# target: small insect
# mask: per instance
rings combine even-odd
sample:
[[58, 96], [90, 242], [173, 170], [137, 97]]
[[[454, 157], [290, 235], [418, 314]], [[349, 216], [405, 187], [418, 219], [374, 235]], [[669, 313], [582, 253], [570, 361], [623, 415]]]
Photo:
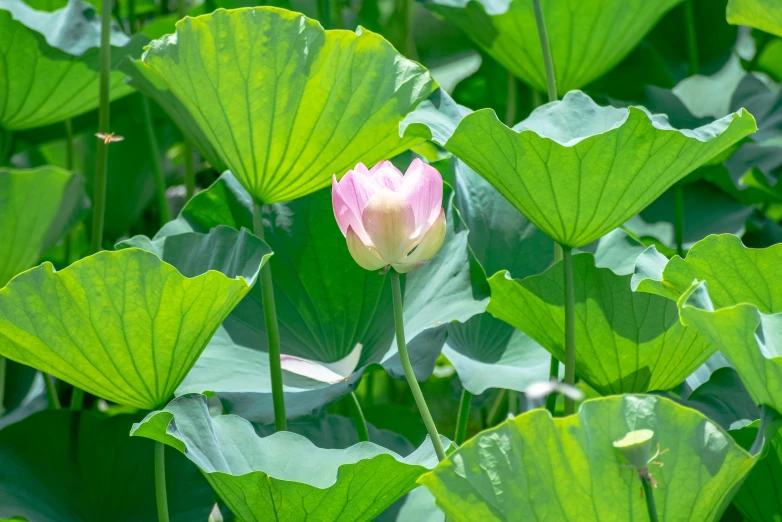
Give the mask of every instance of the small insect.
[[102, 133], [100, 132], [95, 134], [96, 137], [103, 140], [104, 144], [109, 145], [110, 143], [123, 141], [124, 137], [119, 135], [115, 135], [113, 132], [109, 133]]

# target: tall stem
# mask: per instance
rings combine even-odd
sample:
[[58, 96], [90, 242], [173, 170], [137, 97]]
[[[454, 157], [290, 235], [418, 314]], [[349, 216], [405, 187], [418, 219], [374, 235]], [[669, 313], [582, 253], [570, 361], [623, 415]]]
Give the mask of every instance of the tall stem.
[[155, 484], [157, 509], [159, 522], [169, 522], [168, 504], [167, 497], [166, 479], [165, 458], [165, 444], [159, 442], [155, 442], [154, 466], [155, 474]]
[[72, 120], [68, 119], [64, 121], [66, 136], [66, 170], [72, 171], [74, 167], [74, 148], [73, 135]]
[[695, 24], [694, 4], [694, 0], [686, 0], [684, 5], [687, 39], [688, 61], [688, 76], [699, 74], [699, 62], [697, 42], [697, 36]]
[[411, 364], [407, 350], [404, 330], [403, 309], [403, 304], [399, 274], [392, 269], [390, 273], [392, 283], [394, 315], [397, 345], [401, 363], [409, 386], [412, 392], [420, 414], [433, 444], [438, 460], [443, 461], [447, 457], [435, 425], [425, 401]]
[[[560, 363], [558, 359], [552, 355], [550, 363], [549, 380], [551, 381], [555, 381], [559, 379], [559, 371]], [[552, 417], [555, 415], [557, 396], [556, 392], [551, 392], [546, 398], [546, 409], [551, 413]]]
[[136, 17], [135, 0], [128, 0], [127, 7], [128, 5], [128, 24], [129, 34], [135, 34], [136, 30]]
[[156, 191], [156, 195], [161, 226], [169, 221], [171, 217], [166, 196], [166, 185], [165, 180], [160, 163], [160, 155], [156, 136], [152, 119], [148, 98], [142, 94], [141, 97], [142, 110], [147, 139], [152, 165], [153, 174], [155, 179]]
[[472, 396], [471, 392], [463, 388], [462, 391], [457, 420], [456, 433], [455, 431], [454, 442], [460, 446], [466, 438], [466, 435]]
[[57, 392], [55, 385], [55, 379], [50, 375], [46, 373], [42, 373], [43, 378], [47, 395], [48, 403], [48, 407], [51, 409], [61, 409], [61, 404]]
[[0, 356], [0, 416], [5, 412], [4, 403], [5, 392], [6, 376], [6, 372], [7, 362], [6, 357]]
[[70, 404], [70, 409], [73, 411], [78, 411], [82, 409], [84, 400], [84, 391], [74, 386], [72, 392]]
[[512, 127], [515, 123], [517, 110], [518, 90], [518, 84], [512, 73], [508, 70], [507, 77], [507, 103], [505, 119], [505, 123], [508, 127]]
[[[285, 431], [287, 427], [282, 378], [280, 341], [274, 294], [272, 275], [270, 263], [268, 261], [261, 269], [261, 276], [258, 283], [261, 285], [262, 299], [268, 343], [269, 357], [269, 364], [272, 383], [272, 393], [274, 409], [275, 427], [276, 431]], [[254, 234], [264, 240], [264, 232], [262, 216], [262, 205], [254, 200], [253, 220]]]
[[184, 176], [186, 191], [186, 200], [190, 200], [195, 194], [196, 183], [195, 182], [195, 174], [193, 158], [193, 147], [189, 140], [186, 137], [183, 145], [184, 163]]
[[[102, 247], [104, 220], [106, 201], [106, 191], [108, 160], [108, 144], [102, 140], [98, 140], [96, 156], [96, 162], [93, 189], [93, 209], [91, 243], [91, 253], [98, 253]], [[102, 21], [101, 32], [99, 97], [100, 101], [99, 120], [99, 133], [109, 134], [109, 100], [111, 55], [110, 36], [112, 0], [105, 0], [102, 5]]]
[[643, 478], [641, 480], [644, 492], [644, 496], [646, 501], [648, 514], [649, 514], [649, 522], [658, 522], [658, 517], [653, 492], [653, 487], [650, 480]]
[[[566, 350], [565, 365], [565, 383], [571, 385], [575, 385], [576, 350], [575, 327], [575, 296], [573, 276], [572, 257], [572, 251], [570, 247], [563, 246], [563, 256], [565, 311], [565, 346]], [[574, 399], [564, 396], [564, 413], [566, 416], [574, 413], [575, 409]]]
[[547, 87], [549, 102], [556, 101], [557, 97], [556, 80], [547, 32], [544, 18], [540, 2], [540, 0], [532, 0], [543, 58], [546, 76]]
[[368, 427], [362, 409], [355, 392], [351, 392], [350, 397], [351, 395], [350, 408], [352, 417], [356, 428], [359, 442], [366, 442], [370, 441]]
[[330, 0], [317, 0], [318, 20], [321, 24], [324, 29], [331, 29], [331, 19], [332, 9]]
[[684, 214], [684, 199], [683, 188], [680, 186], [675, 186], [673, 191], [675, 207], [675, 220], [674, 224], [675, 240], [677, 253], [680, 257], [684, 257], [683, 238]]

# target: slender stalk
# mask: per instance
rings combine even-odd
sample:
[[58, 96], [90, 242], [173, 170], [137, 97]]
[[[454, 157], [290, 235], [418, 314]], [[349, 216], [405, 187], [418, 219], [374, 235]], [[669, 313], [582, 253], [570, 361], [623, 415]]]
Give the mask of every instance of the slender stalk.
[[[287, 427], [282, 379], [280, 342], [271, 268], [268, 262], [261, 269], [261, 276], [258, 283], [261, 285], [262, 299], [268, 343], [270, 372], [272, 383], [272, 393], [274, 409], [275, 427], [276, 431], [285, 431]], [[264, 233], [262, 215], [262, 205], [254, 200], [253, 220], [254, 234], [264, 240]]]
[[370, 440], [367, 423], [357, 396], [353, 391], [350, 395], [352, 400], [349, 402], [352, 418], [356, 427], [359, 442], [369, 442]]
[[46, 373], [42, 373], [43, 378], [47, 395], [48, 403], [48, 407], [51, 409], [61, 409], [61, 404], [57, 392], [55, 385], [55, 379], [50, 375]]
[[376, 379], [374, 371], [371, 371], [366, 374], [365, 379], [366, 383], [365, 392], [365, 404], [370, 408], [374, 405], [375, 389]]
[[697, 36], [695, 24], [694, 4], [694, 0], [686, 0], [684, 5], [687, 39], [688, 61], [688, 75], [691, 76], [699, 73], [699, 62], [697, 42]]
[[5, 411], [4, 403], [6, 374], [7, 361], [5, 357], [0, 356], [0, 415], [2, 415]]
[[155, 472], [155, 484], [157, 509], [159, 522], [169, 522], [169, 518], [166, 483], [165, 454], [165, 444], [159, 442], [155, 442], [154, 466]]
[[[565, 304], [565, 345], [566, 349], [565, 368], [565, 384], [575, 385], [576, 348], [575, 331], [575, 302], [572, 261], [572, 251], [570, 247], [563, 246], [563, 257]], [[565, 396], [564, 401], [564, 412], [565, 416], [573, 414], [575, 410], [575, 405], [573, 399]]]
[[412, 367], [407, 350], [404, 329], [403, 311], [402, 307], [403, 303], [399, 273], [391, 269], [390, 273], [392, 284], [394, 312], [397, 346], [402, 366], [409, 386], [412, 392], [420, 414], [430, 437], [439, 461], [445, 460], [446, 454], [435, 425], [423, 396]]
[[84, 400], [84, 396], [85, 394], [83, 390], [74, 386], [71, 397], [70, 408], [73, 411], [78, 411], [82, 409]]
[[507, 393], [508, 403], [508, 415], [516, 416], [519, 412], [519, 395], [517, 391], [508, 389]]
[[557, 97], [556, 80], [545, 22], [541, 6], [540, 0], [532, 0], [543, 58], [546, 76], [547, 87], [549, 102], [556, 101]]
[[195, 180], [195, 174], [193, 158], [193, 147], [189, 140], [186, 137], [183, 145], [184, 163], [184, 175], [186, 191], [186, 199], [190, 200], [195, 194], [196, 185]]
[[497, 395], [490, 408], [489, 408], [487, 421], [488, 421], [489, 426], [493, 426], [500, 422], [500, 413], [501, 407], [506, 398], [508, 389], [501, 389]]
[[161, 226], [169, 221], [171, 217], [166, 195], [166, 185], [165, 180], [159, 160], [160, 156], [157, 140], [151, 116], [151, 112], [148, 99], [145, 95], [141, 95], [142, 110], [153, 173], [155, 179], [156, 191], [156, 195]]
[[131, 35], [136, 33], [136, 19], [135, 4], [135, 0], [128, 0], [127, 4], [128, 6], [128, 30]]
[[[559, 376], [559, 368], [560, 364], [558, 360], [552, 354], [550, 365], [549, 380], [558, 380]], [[546, 409], [551, 413], [552, 417], [555, 415], [556, 404], [557, 398], [557, 394], [553, 392], [547, 396], [546, 401]]]
[[462, 391], [457, 420], [456, 433], [455, 431], [454, 442], [460, 446], [465, 441], [470, 410], [471, 405], [472, 395], [469, 391], [463, 388]]
[[649, 479], [642, 478], [641, 480], [644, 492], [644, 496], [646, 501], [649, 518], [649, 522], [658, 522], [658, 517], [653, 492], [653, 487]]
[[66, 170], [72, 171], [74, 167], [74, 148], [73, 135], [72, 120], [68, 119], [64, 121], [66, 136]]
[[187, 14], [187, 0], [177, 0], [177, 16], [180, 20], [181, 19], [188, 15]]
[[512, 73], [509, 71], [507, 75], [507, 103], [505, 119], [505, 123], [508, 127], [512, 127], [515, 123], [517, 110], [518, 92], [518, 85], [516, 80]]
[[324, 29], [331, 29], [331, 20], [332, 8], [330, 0], [317, 0], [318, 20], [321, 24]]
[[683, 239], [684, 213], [684, 199], [683, 188], [679, 186], [674, 187], [675, 219], [674, 226], [676, 249], [679, 256], [684, 258]]
[[[91, 244], [91, 253], [95, 253], [101, 250], [102, 246], [106, 198], [106, 183], [108, 164], [108, 145], [102, 140], [98, 140], [96, 158], [96, 164], [94, 178], [93, 210]], [[110, 38], [112, 0], [104, 0], [102, 7], [102, 16], [100, 58], [100, 78], [99, 97], [100, 101], [99, 120], [99, 133], [109, 133], [109, 101], [111, 53]]]

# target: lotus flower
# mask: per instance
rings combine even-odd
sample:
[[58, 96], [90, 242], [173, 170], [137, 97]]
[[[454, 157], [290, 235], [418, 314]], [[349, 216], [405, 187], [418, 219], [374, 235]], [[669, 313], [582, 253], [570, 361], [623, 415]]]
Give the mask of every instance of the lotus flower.
[[446, 225], [442, 202], [443, 185], [441, 176], [436, 169], [416, 159], [411, 164], [404, 175], [388, 161], [380, 162], [369, 171], [361, 162], [339, 181], [333, 176], [332, 199], [335, 216], [340, 229], [347, 240], [348, 249], [356, 262], [363, 268], [371, 271], [392, 266], [398, 273], [405, 273], [422, 265], [438, 251], [445, 237]]

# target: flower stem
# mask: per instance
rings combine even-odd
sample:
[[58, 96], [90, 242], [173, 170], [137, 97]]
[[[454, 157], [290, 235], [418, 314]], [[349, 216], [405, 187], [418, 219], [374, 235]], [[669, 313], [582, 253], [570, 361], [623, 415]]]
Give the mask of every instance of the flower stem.
[[195, 174], [193, 158], [193, 153], [194, 153], [192, 145], [186, 137], [183, 145], [184, 165], [184, 175], [186, 191], [186, 200], [189, 201], [195, 194], [196, 185], [195, 180]]
[[649, 518], [649, 522], [658, 522], [658, 517], [654, 498], [653, 493], [653, 487], [650, 480], [642, 478], [641, 480], [644, 492], [644, 496], [646, 501]]
[[350, 408], [352, 417], [356, 428], [359, 442], [369, 442], [370, 440], [367, 424], [362, 409], [355, 392], [351, 392]]
[[557, 101], [556, 80], [547, 32], [544, 18], [541, 6], [540, 0], [532, 0], [543, 58], [546, 75], [546, 79], [549, 102]]
[[[106, 198], [106, 191], [108, 159], [108, 144], [98, 139], [96, 155], [96, 162], [93, 187], [93, 208], [91, 242], [91, 254], [99, 252], [102, 247]], [[98, 131], [102, 133], [109, 133], [110, 116], [109, 109], [109, 100], [111, 56], [110, 36], [112, 0], [105, 0], [102, 5], [101, 43], [100, 50], [100, 72], [99, 95], [100, 102]]]
[[158, 210], [161, 226], [171, 220], [170, 213], [166, 196], [166, 185], [165, 180], [160, 163], [160, 155], [156, 136], [152, 119], [148, 98], [142, 94], [141, 97], [142, 111], [153, 172], [156, 188], [156, 195], [158, 206]]
[[392, 283], [394, 314], [397, 345], [403, 370], [423, 421], [427, 429], [439, 461], [445, 460], [446, 455], [434, 422], [425, 401], [410, 362], [405, 339], [401, 287], [399, 274], [392, 269], [390, 273]]
[[83, 406], [84, 396], [85, 394], [83, 390], [74, 386], [71, 397], [70, 406], [71, 411], [77, 411], [81, 410]]
[[505, 120], [506, 126], [510, 127], [514, 125], [516, 118], [518, 94], [518, 85], [516, 80], [512, 73], [508, 70], [507, 77], [507, 102]]
[[[573, 276], [572, 257], [572, 248], [563, 246], [563, 258], [565, 305], [565, 346], [566, 350], [565, 365], [565, 383], [571, 385], [575, 385], [576, 348], [575, 331], [575, 296]], [[573, 399], [566, 396], [564, 398], [564, 412], [565, 416], [575, 413], [575, 405]]]
[[[276, 431], [285, 431], [287, 427], [282, 378], [280, 340], [271, 268], [268, 261], [261, 269], [261, 276], [257, 284], [261, 284], [262, 300], [268, 342], [269, 364], [272, 383], [272, 395], [274, 408], [275, 426]], [[253, 219], [254, 234], [264, 240], [264, 232], [262, 214], [262, 205], [254, 200]]]
[[159, 522], [169, 522], [169, 518], [166, 483], [165, 456], [165, 444], [159, 442], [155, 442], [154, 466], [155, 470], [155, 484], [157, 509]]
[[[559, 371], [560, 363], [558, 359], [552, 355], [550, 365], [549, 380], [554, 381], [559, 379]], [[551, 392], [546, 398], [546, 409], [551, 413], [552, 417], [555, 415], [557, 396], [556, 392]]]
[[61, 404], [57, 392], [55, 385], [55, 379], [50, 375], [46, 373], [42, 373], [43, 378], [47, 395], [48, 403], [48, 407], [51, 409], [61, 409]]
[[694, 1], [692, 0], [685, 0], [684, 7], [687, 39], [688, 59], [688, 76], [699, 74], [699, 62], [697, 42], [697, 36], [695, 24]]
[[66, 135], [66, 170], [72, 171], [74, 167], [74, 150], [73, 135], [72, 120], [67, 118], [64, 123]]
[[466, 438], [467, 427], [468, 423], [472, 397], [472, 393], [463, 388], [462, 391], [457, 420], [456, 433], [455, 431], [454, 441], [457, 445], [461, 446]]
[[680, 186], [676, 186], [673, 191], [675, 207], [675, 219], [674, 226], [676, 249], [677, 253], [680, 257], [684, 257], [683, 238], [684, 214], [684, 199], [683, 188]]

